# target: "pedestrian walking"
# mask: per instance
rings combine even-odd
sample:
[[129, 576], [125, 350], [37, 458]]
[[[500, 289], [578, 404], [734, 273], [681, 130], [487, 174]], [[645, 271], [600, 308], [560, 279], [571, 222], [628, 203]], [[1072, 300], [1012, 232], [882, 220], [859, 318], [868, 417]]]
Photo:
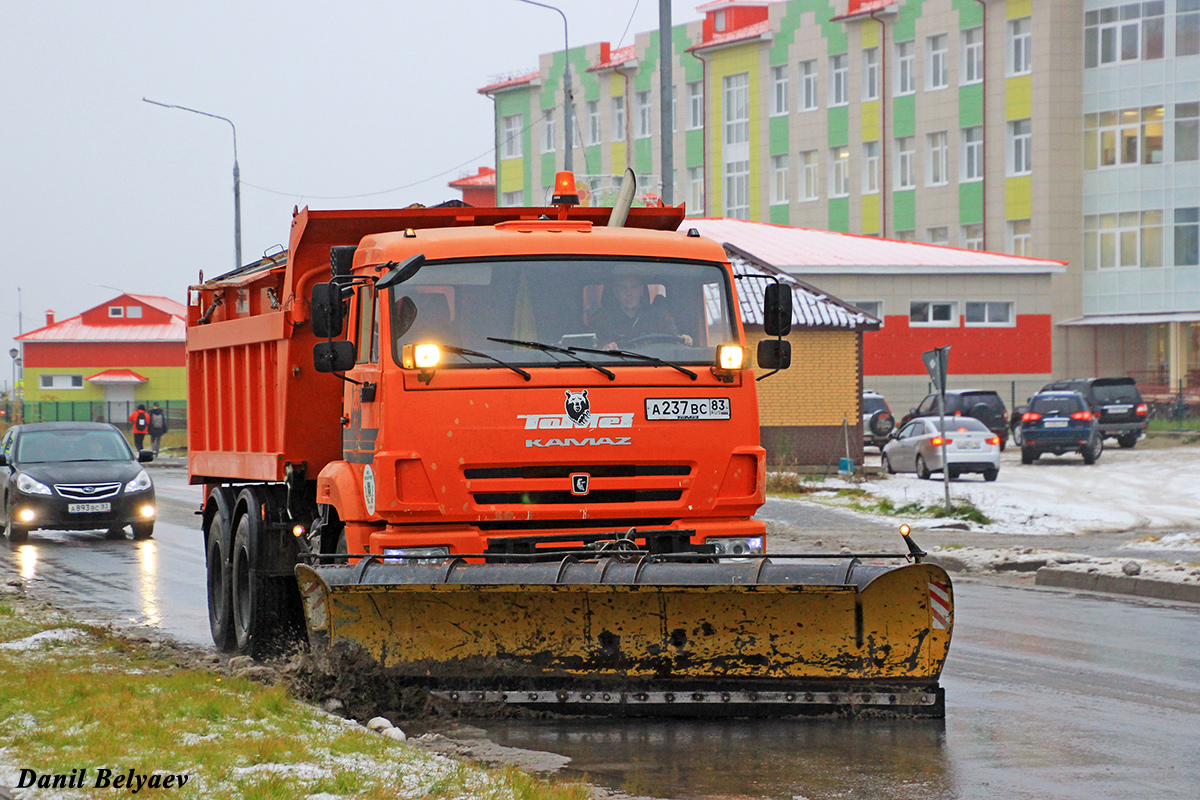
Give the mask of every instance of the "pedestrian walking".
[[140, 452], [143, 448], [145, 436], [149, 428], [150, 421], [150, 417], [144, 404], [139, 404], [134, 412], [130, 415], [129, 420], [134, 437], [135, 449]]
[[158, 402], [155, 402], [149, 412], [149, 425], [148, 430], [151, 441], [151, 448], [156, 456], [159, 454], [162, 439], [168, 428], [167, 415]]

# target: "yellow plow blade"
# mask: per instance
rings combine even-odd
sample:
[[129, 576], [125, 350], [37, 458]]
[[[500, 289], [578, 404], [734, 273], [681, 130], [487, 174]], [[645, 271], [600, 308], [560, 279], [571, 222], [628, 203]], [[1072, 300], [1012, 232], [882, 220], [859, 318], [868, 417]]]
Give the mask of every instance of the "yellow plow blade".
[[[839, 564], [772, 563], [770, 559], [718, 564], [642, 563], [603, 558], [548, 564], [387, 564], [367, 559], [351, 566], [296, 567], [312, 640], [316, 646], [358, 645], [388, 674], [427, 686], [457, 700], [585, 707], [569, 709], [600, 713], [630, 713], [630, 706], [702, 709], [712, 705], [738, 709], [737, 713], [807, 713], [874, 708], [939, 717], [942, 705], [938, 681], [953, 629], [950, 579], [940, 567], [922, 564], [888, 567], [846, 562]], [[591, 706], [620, 705], [620, 711]]]

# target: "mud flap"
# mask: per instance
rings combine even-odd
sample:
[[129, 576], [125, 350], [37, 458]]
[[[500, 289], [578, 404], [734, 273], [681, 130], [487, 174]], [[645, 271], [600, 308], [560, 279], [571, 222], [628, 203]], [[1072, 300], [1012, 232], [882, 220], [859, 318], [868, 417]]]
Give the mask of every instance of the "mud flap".
[[454, 561], [436, 565], [388, 564], [365, 560], [354, 566], [296, 566], [313, 646], [357, 645], [388, 674], [417, 681], [456, 701], [587, 707], [588, 713], [616, 713], [607, 706], [646, 706], [796, 707], [791, 713], [815, 713], [817, 709], [881, 708], [939, 717], [942, 706], [938, 679], [947, 654], [952, 628], [952, 591], [948, 575], [935, 565], [776, 564], [767, 559], [731, 564], [662, 564], [630, 563], [609, 559], [557, 564], [489, 565]]

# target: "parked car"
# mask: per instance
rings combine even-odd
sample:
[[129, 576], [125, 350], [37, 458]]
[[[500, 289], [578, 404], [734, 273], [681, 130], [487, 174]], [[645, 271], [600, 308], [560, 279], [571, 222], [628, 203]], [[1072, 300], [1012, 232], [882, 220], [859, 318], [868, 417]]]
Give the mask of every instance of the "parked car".
[[[1009, 434], [1007, 408], [997, 392], [991, 390], [971, 389], [960, 389], [946, 391], [946, 416], [971, 417], [980, 421], [999, 438], [1001, 452], [1005, 448]], [[926, 396], [919, 405], [903, 418], [900, 424], [901, 429], [911, 420], [918, 418], [939, 416], [938, 393], [933, 393]]]
[[1053, 453], [1060, 456], [1068, 452], [1079, 452], [1086, 464], [1093, 464], [1103, 451], [1103, 439], [1097, 418], [1092, 412], [1082, 394], [1072, 391], [1046, 391], [1034, 395], [1022, 417], [1021, 430], [1022, 464], [1031, 464], [1044, 453]]
[[124, 537], [125, 527], [130, 525], [135, 539], [146, 539], [153, 535], [156, 508], [153, 481], [141, 464], [153, 460], [152, 451], [134, 452], [121, 432], [111, 424], [86, 422], [54, 422], [14, 425], [0, 439], [0, 516], [10, 544], [26, 542], [30, 531], [38, 529], [77, 530], [105, 530], [109, 538]]
[[1046, 385], [1041, 391], [1075, 391], [1080, 393], [1097, 419], [1102, 437], [1116, 438], [1120, 448], [1132, 448], [1147, 429], [1148, 409], [1133, 378], [1118, 377], [1114, 378], [1088, 378], [1059, 380]]
[[886, 400], [881, 394], [871, 391], [864, 391], [862, 397], [863, 422], [862, 429], [864, 446], [873, 446], [881, 448], [886, 444], [889, 435], [895, 427], [895, 419]]
[[974, 417], [946, 417], [944, 433], [938, 417], [924, 417], [912, 420], [898, 430], [884, 447], [881, 456], [881, 464], [886, 473], [915, 472], [921, 479], [929, 479], [932, 473], [942, 471], [942, 444], [945, 439], [945, 459], [951, 480], [965, 473], [981, 473], [986, 481], [994, 481], [998, 476], [1000, 461], [1000, 437]]

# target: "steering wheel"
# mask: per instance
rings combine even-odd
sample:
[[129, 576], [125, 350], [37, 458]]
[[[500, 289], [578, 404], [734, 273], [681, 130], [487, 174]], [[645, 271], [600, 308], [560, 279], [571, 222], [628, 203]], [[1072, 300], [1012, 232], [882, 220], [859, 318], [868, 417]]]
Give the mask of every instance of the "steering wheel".
[[630, 347], [638, 344], [659, 342], [660, 343], [672, 343], [681, 344], [685, 341], [682, 336], [673, 334], [654, 333], [637, 336], [626, 341], [624, 346]]

